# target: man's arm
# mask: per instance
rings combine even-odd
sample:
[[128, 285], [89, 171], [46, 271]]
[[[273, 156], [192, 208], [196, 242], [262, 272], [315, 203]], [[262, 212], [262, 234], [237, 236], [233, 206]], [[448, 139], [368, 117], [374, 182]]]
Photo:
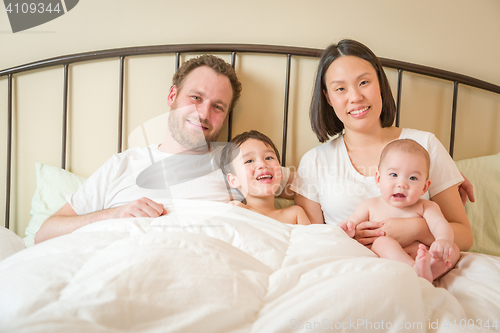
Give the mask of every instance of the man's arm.
[[67, 203], [53, 215], [44, 222], [35, 236], [35, 244], [42, 242], [49, 239], [70, 233], [86, 225], [103, 220], [116, 218], [139, 217], [158, 217], [167, 213], [163, 205], [155, 202], [147, 198], [143, 197], [128, 204], [119, 207], [107, 209], [83, 215], [77, 215], [69, 203]]

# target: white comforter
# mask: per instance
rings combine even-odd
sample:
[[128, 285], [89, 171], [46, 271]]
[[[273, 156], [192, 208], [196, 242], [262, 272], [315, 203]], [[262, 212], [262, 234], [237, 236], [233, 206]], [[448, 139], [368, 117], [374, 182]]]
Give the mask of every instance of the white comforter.
[[436, 287], [416, 275], [411, 267], [397, 262], [377, 258], [373, 253], [345, 235], [340, 228], [326, 225], [296, 226], [287, 225], [238, 207], [208, 202], [181, 203], [169, 208], [171, 214], [157, 219], [125, 219], [104, 221], [87, 226], [71, 234], [48, 241], [17, 253], [0, 262], [0, 332], [254, 332], [327, 331], [342, 332], [385, 331], [434, 332], [498, 331], [500, 316], [500, 261], [498, 257], [464, 253], [457, 267], [438, 282]]

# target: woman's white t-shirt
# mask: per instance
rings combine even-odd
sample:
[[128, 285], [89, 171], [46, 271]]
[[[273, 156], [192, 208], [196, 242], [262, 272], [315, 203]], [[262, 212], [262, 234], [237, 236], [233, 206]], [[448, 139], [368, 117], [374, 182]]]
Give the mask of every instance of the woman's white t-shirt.
[[[292, 190], [311, 200], [320, 204], [327, 224], [337, 224], [350, 216], [361, 202], [367, 199], [381, 195], [380, 190], [377, 186], [373, 177], [366, 177], [360, 174], [351, 163], [342, 135], [336, 139], [314, 148], [305, 154], [302, 158], [296, 175], [291, 186]], [[430, 173], [431, 185], [428, 192], [421, 197], [427, 199], [454, 185], [462, 183], [463, 178], [448, 152], [432, 133], [410, 129], [402, 129], [399, 139], [413, 139], [424, 147], [429, 153], [431, 161], [430, 166]]]

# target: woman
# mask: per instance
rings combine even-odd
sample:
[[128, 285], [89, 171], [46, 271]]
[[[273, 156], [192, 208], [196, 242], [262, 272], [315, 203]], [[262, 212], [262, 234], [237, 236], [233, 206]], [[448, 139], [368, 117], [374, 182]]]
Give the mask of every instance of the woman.
[[[396, 109], [388, 81], [378, 58], [364, 44], [351, 40], [342, 40], [338, 44], [329, 46], [323, 53], [318, 69], [310, 112], [310, 116], [312, 127], [320, 142], [326, 142], [332, 137], [338, 135], [335, 139], [313, 149], [303, 156], [296, 176], [291, 188], [296, 192], [295, 202], [305, 210], [312, 223], [322, 223], [337, 224], [352, 214], [359, 203], [368, 198], [381, 195], [375, 183], [374, 178], [382, 149], [391, 141], [400, 138], [414, 139], [427, 149], [431, 157], [431, 167], [430, 178], [432, 182], [427, 198], [437, 203], [453, 229], [456, 244], [460, 250], [467, 251], [472, 245], [472, 232], [457, 187], [464, 180], [446, 150], [433, 134], [415, 130], [398, 128], [393, 126]], [[422, 217], [410, 219], [393, 219], [377, 222], [364, 222], [357, 225], [355, 238], [362, 244], [369, 245], [379, 236], [386, 235], [396, 239], [403, 246], [415, 245], [419, 242], [429, 245], [435, 240]]]

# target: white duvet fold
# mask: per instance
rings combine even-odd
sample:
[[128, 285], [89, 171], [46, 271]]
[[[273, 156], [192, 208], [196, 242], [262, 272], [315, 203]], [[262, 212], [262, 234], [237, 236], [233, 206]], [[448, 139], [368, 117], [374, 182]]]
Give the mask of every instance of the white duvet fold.
[[[377, 258], [372, 252], [346, 236], [339, 227], [324, 225], [298, 226], [287, 225], [239, 207], [203, 201], [188, 201], [168, 207], [169, 215], [155, 219], [144, 218], [102, 221], [80, 229], [71, 234], [51, 240], [22, 251], [0, 262], [0, 331], [16, 332], [289, 332], [294, 330], [347, 332], [366, 331], [388, 332], [412, 325], [411, 332], [448, 331], [442, 325], [446, 320], [458, 322], [464, 319], [499, 316], [500, 263], [496, 257], [465, 254], [458, 267], [438, 282], [439, 288], [416, 276], [412, 268], [401, 263]], [[438, 330], [430, 329], [437, 322]]]

